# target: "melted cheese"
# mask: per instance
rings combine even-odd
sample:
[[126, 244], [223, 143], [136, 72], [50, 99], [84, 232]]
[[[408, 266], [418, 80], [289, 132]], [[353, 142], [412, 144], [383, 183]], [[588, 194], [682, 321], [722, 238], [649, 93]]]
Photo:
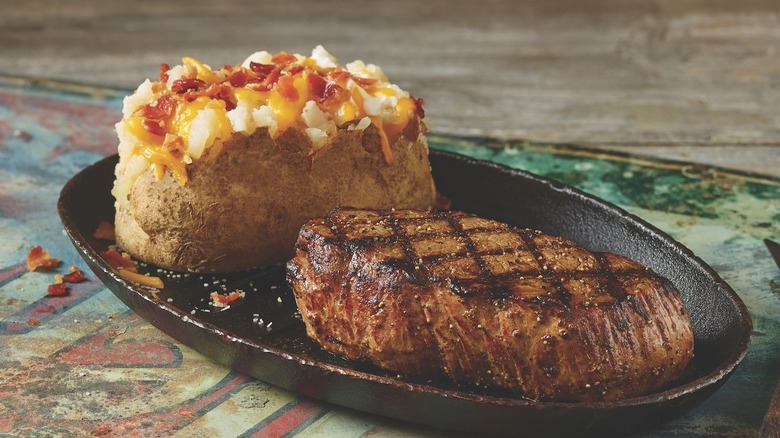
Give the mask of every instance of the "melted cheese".
[[162, 178], [165, 168], [169, 169], [174, 177], [181, 186], [185, 185], [188, 179], [184, 162], [180, 158], [175, 156], [170, 152], [164, 149], [147, 146], [142, 150], [142, 155], [148, 159], [153, 166], [155, 173], [158, 178]]
[[216, 82], [219, 78], [217, 75], [210, 67], [195, 59], [190, 57], [183, 57], [182, 62], [184, 65], [194, 67], [196, 71], [196, 78], [204, 81], [207, 83], [212, 83]]
[[[297, 128], [309, 135], [314, 145], [311, 157], [337, 127], [351, 124], [352, 129], [365, 129], [369, 121], [379, 129], [385, 162], [392, 165], [393, 155], [390, 147], [417, 113], [417, 102], [404, 91], [389, 82], [379, 67], [359, 61], [347, 64], [347, 69], [339, 67], [331, 55], [319, 45], [310, 57], [280, 53], [274, 57], [264, 52], [253, 55], [241, 64], [216, 70], [191, 57], [184, 57], [181, 65], [170, 70], [172, 76], [138, 89], [134, 95], [125, 100], [124, 119], [116, 126], [120, 137], [120, 159], [114, 193], [120, 202], [125, 199], [132, 182], [120, 181], [123, 177], [134, 178], [138, 175], [137, 162], [129, 169], [130, 157], [139, 156], [161, 178], [168, 169], [181, 185], [187, 183], [187, 164], [195, 160], [216, 156], [221, 149], [223, 141], [237, 131], [248, 135], [261, 126], [268, 127], [271, 136], [276, 137], [288, 129]], [[169, 112], [161, 111], [165, 106], [159, 103], [163, 96], [174, 102]], [[313, 102], [319, 107], [318, 111], [305, 114], [307, 102]], [[323, 95], [322, 83], [332, 88]], [[320, 76], [310, 81], [309, 75]]]
[[161, 145], [163, 141], [164, 137], [150, 133], [143, 125], [144, 117], [135, 116], [133, 117], [128, 117], [123, 121], [127, 130], [134, 136], [137, 138], [140, 144], [153, 145]]
[[[309, 99], [309, 95], [307, 79], [302, 76], [292, 77], [288, 76], [280, 80], [280, 86], [275, 88], [270, 92], [267, 105], [272, 109], [276, 119], [278, 132], [282, 132], [289, 128], [294, 126], [300, 118], [304, 106]], [[290, 94], [295, 94], [296, 99], [290, 99]]]

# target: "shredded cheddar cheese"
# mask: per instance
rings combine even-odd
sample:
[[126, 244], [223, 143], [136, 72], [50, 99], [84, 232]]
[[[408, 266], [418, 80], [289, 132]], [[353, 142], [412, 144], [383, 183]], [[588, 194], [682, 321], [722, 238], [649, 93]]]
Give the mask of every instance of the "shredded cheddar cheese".
[[144, 286], [153, 288], [160, 289], [164, 288], [164, 283], [160, 277], [149, 276], [145, 275], [125, 269], [118, 269], [117, 272], [119, 276], [130, 282]]
[[196, 160], [204, 160], [218, 155], [224, 141], [234, 133], [249, 135], [259, 128], [266, 128], [273, 139], [292, 127], [305, 132], [312, 141], [311, 159], [318, 157], [317, 151], [338, 128], [363, 129], [372, 124], [379, 130], [384, 160], [389, 166], [394, 162], [391, 146], [410, 122], [424, 118], [421, 99], [416, 99], [389, 81], [379, 67], [356, 60], [341, 68], [331, 54], [319, 45], [307, 56], [282, 52], [272, 55], [266, 52], [258, 52], [251, 55], [241, 64], [214, 69], [194, 58], [184, 57], [181, 64], [172, 68], [165, 64], [161, 65], [159, 82], [145, 81], [124, 103], [123, 118], [117, 125], [120, 159], [113, 193], [118, 202], [125, 202], [133, 180], [145, 171], [152, 171], [160, 179], [169, 171], [180, 185], [185, 185], [188, 180], [187, 165]]

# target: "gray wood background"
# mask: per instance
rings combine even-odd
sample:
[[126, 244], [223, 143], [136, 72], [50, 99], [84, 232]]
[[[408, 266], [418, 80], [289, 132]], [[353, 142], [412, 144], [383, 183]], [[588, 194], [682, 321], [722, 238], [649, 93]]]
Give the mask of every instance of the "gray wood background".
[[98, 0], [0, 0], [0, 73], [133, 88], [147, 77], [156, 77], [159, 63], [179, 64], [181, 56], [193, 56], [212, 65], [235, 64], [255, 50], [306, 52], [321, 43], [343, 63], [358, 58], [381, 65], [392, 80], [427, 101], [426, 110], [432, 131], [450, 133], [561, 142], [711, 164], [780, 176], [780, 0], [707, 1], [643, 0], [583, 0], [520, 2], [505, 0], [453, 1], [438, 0], [348, 1], [258, 1], [220, 0], [111, 2]]

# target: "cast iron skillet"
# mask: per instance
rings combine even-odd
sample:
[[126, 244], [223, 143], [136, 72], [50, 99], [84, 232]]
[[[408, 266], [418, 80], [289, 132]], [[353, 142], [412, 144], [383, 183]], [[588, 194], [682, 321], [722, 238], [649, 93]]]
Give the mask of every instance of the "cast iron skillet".
[[[752, 324], [745, 306], [731, 288], [709, 266], [667, 235], [617, 207], [562, 184], [528, 173], [450, 153], [431, 151], [433, 173], [439, 191], [452, 199], [452, 208], [565, 237], [595, 251], [610, 251], [637, 260], [670, 279], [680, 290], [691, 317], [695, 336], [695, 358], [683, 380], [662, 392], [611, 403], [554, 403], [533, 401], [514, 395], [487, 393], [442, 382], [407, 379], [365, 365], [346, 361], [323, 351], [305, 336], [303, 325], [296, 317], [296, 307], [280, 266], [225, 276], [178, 275], [146, 267], [153, 275], [162, 275], [166, 287], [155, 294], [120, 278], [98, 255], [111, 243], [91, 237], [100, 220], [113, 221], [113, 199], [110, 194], [117, 156], [109, 157], [81, 171], [63, 187], [58, 206], [62, 222], [73, 243], [98, 278], [131, 309], [170, 336], [221, 363], [269, 383], [342, 406], [448, 430], [501, 435], [601, 435], [622, 433], [657, 424], [694, 406], [708, 397], [725, 382], [747, 353]], [[230, 291], [237, 288], [246, 291], [246, 296], [221, 313], [210, 307], [208, 296], [211, 291]]]

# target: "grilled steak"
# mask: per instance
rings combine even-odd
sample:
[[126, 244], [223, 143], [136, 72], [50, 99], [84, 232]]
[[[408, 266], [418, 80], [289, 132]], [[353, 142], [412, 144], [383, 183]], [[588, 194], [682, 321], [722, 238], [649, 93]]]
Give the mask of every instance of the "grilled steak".
[[353, 360], [370, 362], [379, 367], [412, 376], [447, 377], [459, 384], [512, 390], [532, 399], [559, 401], [608, 401], [644, 394], [664, 387], [681, 376], [693, 354], [693, 332], [679, 293], [670, 282], [638, 263], [616, 254], [591, 252], [563, 239], [458, 212], [382, 211], [338, 208], [324, 218], [312, 220], [301, 229], [294, 258], [287, 264], [287, 275], [308, 334], [326, 350]]

